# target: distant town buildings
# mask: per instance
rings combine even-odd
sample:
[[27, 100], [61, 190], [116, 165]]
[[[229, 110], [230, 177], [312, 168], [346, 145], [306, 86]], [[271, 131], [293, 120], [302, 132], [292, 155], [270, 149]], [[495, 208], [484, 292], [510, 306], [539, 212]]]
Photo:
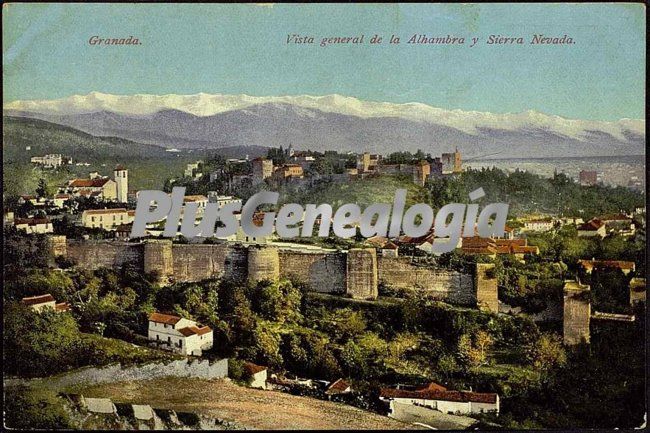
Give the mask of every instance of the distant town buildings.
[[213, 332], [210, 327], [201, 325], [194, 321], [177, 316], [155, 312], [149, 316], [148, 339], [154, 344], [160, 348], [168, 350], [184, 355], [201, 356], [203, 351], [211, 348], [213, 344]]
[[252, 165], [253, 166], [252, 179], [254, 185], [261, 183], [265, 180], [273, 175], [274, 169], [273, 161], [269, 159], [263, 158], [257, 158], [253, 160]]
[[31, 157], [30, 162], [34, 164], [40, 165], [46, 168], [57, 168], [65, 164], [72, 164], [72, 159], [68, 157], [64, 156], [60, 154], [46, 154], [48, 155]]
[[188, 163], [184, 172], [184, 177], [189, 177], [198, 179], [203, 175], [200, 171], [200, 167], [203, 163], [203, 161], [198, 161], [193, 163]]
[[114, 171], [114, 181], [106, 177], [102, 177], [96, 172], [90, 173], [89, 178], [85, 179], [79, 178], [70, 180], [67, 184], [59, 188], [59, 194], [67, 194], [75, 198], [82, 197], [92, 197], [99, 201], [117, 201], [121, 203], [128, 203], [128, 170], [122, 166], [118, 165]]
[[524, 227], [525, 231], [540, 232], [548, 231], [553, 229], [554, 223], [552, 219], [548, 218], [549, 219], [539, 219], [529, 220], [524, 222]]
[[442, 170], [442, 174], [451, 174], [458, 173], [462, 172], [462, 166], [461, 155], [457, 148], [456, 148], [454, 153], [443, 153], [441, 157]]
[[592, 186], [597, 184], [598, 180], [598, 175], [596, 171], [581, 170], [579, 174], [579, 184], [585, 186]]

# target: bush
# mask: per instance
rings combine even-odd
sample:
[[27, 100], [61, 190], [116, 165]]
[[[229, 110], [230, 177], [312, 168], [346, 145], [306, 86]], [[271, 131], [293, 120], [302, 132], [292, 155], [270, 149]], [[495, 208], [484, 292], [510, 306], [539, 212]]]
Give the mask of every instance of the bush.
[[73, 427], [69, 416], [64, 407], [63, 402], [54, 392], [46, 389], [36, 389], [21, 386], [19, 387], [9, 387], [5, 388], [4, 410], [5, 410], [5, 427], [12, 429], [34, 429], [47, 430], [72, 429]]

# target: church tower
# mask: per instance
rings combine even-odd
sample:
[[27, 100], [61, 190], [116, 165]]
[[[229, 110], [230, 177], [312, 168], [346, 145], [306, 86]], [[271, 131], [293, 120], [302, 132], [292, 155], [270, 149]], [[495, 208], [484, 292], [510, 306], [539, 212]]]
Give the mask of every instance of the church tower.
[[114, 178], [116, 185], [116, 198], [118, 202], [122, 203], [126, 203], [128, 200], [128, 171], [124, 166], [118, 165], [114, 171]]

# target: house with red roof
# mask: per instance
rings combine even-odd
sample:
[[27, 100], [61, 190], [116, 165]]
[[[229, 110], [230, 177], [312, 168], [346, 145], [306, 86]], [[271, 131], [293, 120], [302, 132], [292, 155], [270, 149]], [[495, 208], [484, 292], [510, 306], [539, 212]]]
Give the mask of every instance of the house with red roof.
[[352, 387], [348, 382], [341, 378], [330, 384], [325, 391], [325, 394], [329, 396], [334, 395], [348, 394], [352, 392]]
[[52, 310], [59, 313], [70, 311], [70, 306], [67, 302], [57, 303], [54, 297], [50, 294], [44, 294], [30, 297], [26, 297], [21, 300], [22, 304], [28, 307], [34, 311], [38, 313], [42, 312], [48, 309]]
[[157, 347], [184, 355], [201, 356], [203, 350], [207, 350], [211, 348], [213, 344], [213, 330], [208, 326], [201, 325], [194, 321], [174, 315], [155, 312], [149, 315], [148, 339]]
[[499, 413], [499, 396], [495, 393], [481, 393], [469, 391], [461, 391], [449, 390], [445, 387], [436, 383], [432, 382], [425, 386], [413, 389], [393, 388], [382, 388], [380, 391], [380, 400], [389, 403], [389, 408], [388, 415], [390, 416], [394, 413], [395, 405], [405, 404], [423, 407], [439, 411], [446, 414], [464, 414], [494, 412]]
[[606, 227], [605, 223], [601, 220], [597, 218], [593, 218], [587, 222], [582, 224], [577, 227], [579, 237], [594, 237], [599, 236], [603, 239], [606, 235]]
[[247, 374], [250, 378], [249, 386], [254, 388], [265, 389], [267, 388], [266, 384], [267, 380], [267, 367], [257, 365], [251, 362], [244, 362], [244, 369]]

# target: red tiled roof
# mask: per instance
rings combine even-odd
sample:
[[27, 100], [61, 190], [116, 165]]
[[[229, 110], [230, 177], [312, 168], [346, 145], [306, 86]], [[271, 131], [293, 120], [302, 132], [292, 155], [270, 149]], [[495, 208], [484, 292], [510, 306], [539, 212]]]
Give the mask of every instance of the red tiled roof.
[[621, 213], [618, 214], [606, 215], [599, 218], [602, 221], [629, 221], [632, 219]]
[[526, 246], [527, 244], [527, 239], [495, 239], [494, 242], [495, 242], [497, 246], [515, 246], [513, 245], [522, 246]]
[[578, 230], [585, 231], [595, 231], [601, 228], [604, 224], [600, 219], [595, 218], [583, 224], [578, 227]]
[[244, 364], [244, 368], [247, 372], [249, 374], [253, 375], [263, 371], [267, 370], [267, 368], [262, 366], [260, 366], [250, 362], [245, 362]]
[[181, 317], [177, 316], [160, 313], [155, 312], [149, 315], [149, 321], [159, 323], [175, 325], [177, 323], [181, 320]]
[[415, 390], [417, 391], [447, 391], [447, 388], [441, 385], [434, 382], [430, 382], [429, 384], [424, 387], [422, 387]]
[[512, 253], [519, 254], [539, 254], [539, 248], [536, 246], [525, 246], [513, 245], [511, 248]]
[[71, 307], [70, 306], [67, 302], [62, 302], [64, 303], [59, 303], [55, 304], [55, 310], [59, 312], [63, 312], [70, 311]]
[[327, 394], [334, 394], [343, 393], [347, 391], [350, 387], [350, 384], [345, 381], [341, 378], [340, 378], [334, 382], [329, 386], [325, 392]]
[[490, 403], [495, 404], [499, 395], [493, 393], [480, 393], [464, 391], [457, 391], [430, 389], [415, 391], [388, 388], [382, 388], [379, 396], [387, 398], [405, 398], [462, 402]]
[[44, 295], [40, 295], [31, 297], [27, 297], [21, 299], [23, 304], [28, 306], [51, 302], [55, 301], [54, 297], [50, 294], [46, 294]]
[[124, 208], [115, 208], [111, 209], [92, 209], [84, 211], [86, 213], [92, 215], [104, 214], [121, 213], [127, 212], [128, 211]]
[[390, 241], [389, 241], [381, 248], [385, 249], [394, 250], [398, 249], [398, 246], [394, 243]]
[[69, 186], [74, 187], [81, 187], [79, 188], [88, 187], [103, 187], [106, 183], [110, 181], [110, 179], [106, 178], [105, 179], [101, 178], [96, 178], [94, 179], [74, 179], [70, 181]]
[[578, 263], [582, 266], [587, 269], [598, 268], [608, 268], [631, 269], [635, 269], [635, 263], [627, 261], [605, 260], [579, 260]]
[[31, 226], [43, 224], [50, 224], [51, 222], [49, 219], [45, 218], [26, 218], [22, 219], [15, 219], [14, 224], [17, 225], [24, 225], [26, 224]]
[[188, 327], [182, 328], [178, 330], [178, 331], [186, 337], [193, 335], [203, 335], [208, 333], [212, 331], [211, 327], [206, 326], [199, 328], [196, 326], [190, 326]]

